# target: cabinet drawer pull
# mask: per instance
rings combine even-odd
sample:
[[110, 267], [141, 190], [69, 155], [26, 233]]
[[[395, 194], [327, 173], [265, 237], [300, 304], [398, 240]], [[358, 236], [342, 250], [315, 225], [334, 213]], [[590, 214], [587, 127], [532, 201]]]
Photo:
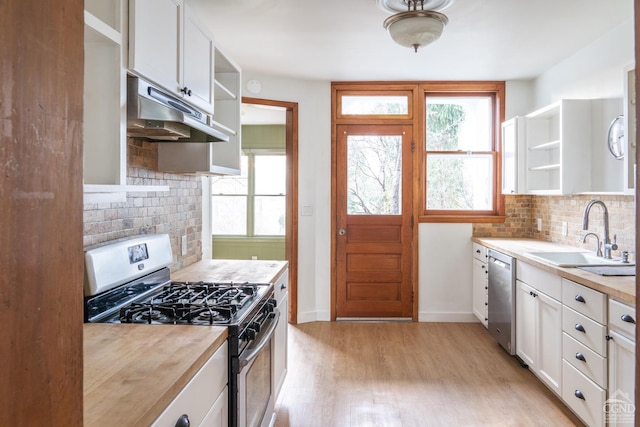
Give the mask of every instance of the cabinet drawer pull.
[[576, 294], [575, 299], [577, 302], [586, 303], [586, 302], [583, 296], [581, 295], [577, 295]]
[[621, 317], [621, 320], [625, 322], [634, 324], [636, 323], [634, 318], [631, 316], [627, 314], [623, 314]]
[[579, 352], [577, 354], [576, 352], [576, 356], [575, 354], [576, 359], [580, 360], [586, 363], [586, 360], [583, 354]]
[[280, 289], [281, 290], [287, 289], [287, 286], [285, 284], [281, 284]]
[[182, 414], [178, 419], [175, 425], [175, 427], [190, 427], [190, 421], [187, 414]]
[[478, 249], [476, 249], [476, 253], [478, 253], [478, 254], [482, 252]]
[[585, 329], [584, 329], [583, 325], [579, 324], [576, 324], [575, 327], [576, 330], [581, 332], [586, 333]]
[[578, 398], [584, 400], [586, 400], [583, 393], [579, 390], [575, 390], [574, 395]]

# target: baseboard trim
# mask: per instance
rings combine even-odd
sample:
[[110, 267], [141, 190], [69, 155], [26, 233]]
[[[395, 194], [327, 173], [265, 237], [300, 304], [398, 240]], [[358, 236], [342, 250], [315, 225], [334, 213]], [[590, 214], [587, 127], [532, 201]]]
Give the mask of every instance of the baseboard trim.
[[478, 318], [472, 313], [441, 312], [440, 313], [428, 312], [420, 312], [418, 316], [418, 322], [434, 322], [457, 323], [479, 323]]

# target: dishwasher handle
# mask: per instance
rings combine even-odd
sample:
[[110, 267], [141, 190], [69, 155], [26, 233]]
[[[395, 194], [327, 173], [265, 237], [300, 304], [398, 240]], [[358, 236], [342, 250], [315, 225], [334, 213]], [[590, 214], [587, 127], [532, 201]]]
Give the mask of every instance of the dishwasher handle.
[[490, 257], [490, 262], [496, 265], [501, 268], [505, 269], [509, 269], [510, 265], [506, 263], [495, 258]]

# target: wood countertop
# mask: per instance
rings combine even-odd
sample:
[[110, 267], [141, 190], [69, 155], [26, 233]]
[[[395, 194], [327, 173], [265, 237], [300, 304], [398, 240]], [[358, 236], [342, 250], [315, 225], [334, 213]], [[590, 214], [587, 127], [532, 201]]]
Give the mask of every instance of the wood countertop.
[[108, 324], [84, 324], [84, 426], [148, 426], [155, 420], [227, 338], [227, 328], [218, 326]]
[[245, 283], [243, 282], [262, 283], [274, 283], [275, 279], [288, 267], [288, 261], [248, 260], [218, 260], [206, 259], [193, 264], [171, 274], [171, 279], [177, 281], [212, 281]]
[[564, 268], [545, 263], [526, 255], [527, 252], [544, 251], [574, 251], [578, 248], [565, 245], [533, 239], [476, 238], [473, 241], [487, 247], [514, 257], [519, 260], [604, 293], [617, 300], [636, 306], [636, 276], [603, 276], [576, 268]]

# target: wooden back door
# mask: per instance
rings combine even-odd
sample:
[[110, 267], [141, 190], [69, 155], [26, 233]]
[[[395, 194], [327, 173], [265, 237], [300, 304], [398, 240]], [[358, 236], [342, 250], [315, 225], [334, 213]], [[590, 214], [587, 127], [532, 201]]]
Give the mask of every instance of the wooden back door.
[[412, 127], [405, 125], [341, 125], [337, 127], [336, 150], [336, 234], [336, 318], [411, 318], [413, 313], [412, 288], [412, 173]]

